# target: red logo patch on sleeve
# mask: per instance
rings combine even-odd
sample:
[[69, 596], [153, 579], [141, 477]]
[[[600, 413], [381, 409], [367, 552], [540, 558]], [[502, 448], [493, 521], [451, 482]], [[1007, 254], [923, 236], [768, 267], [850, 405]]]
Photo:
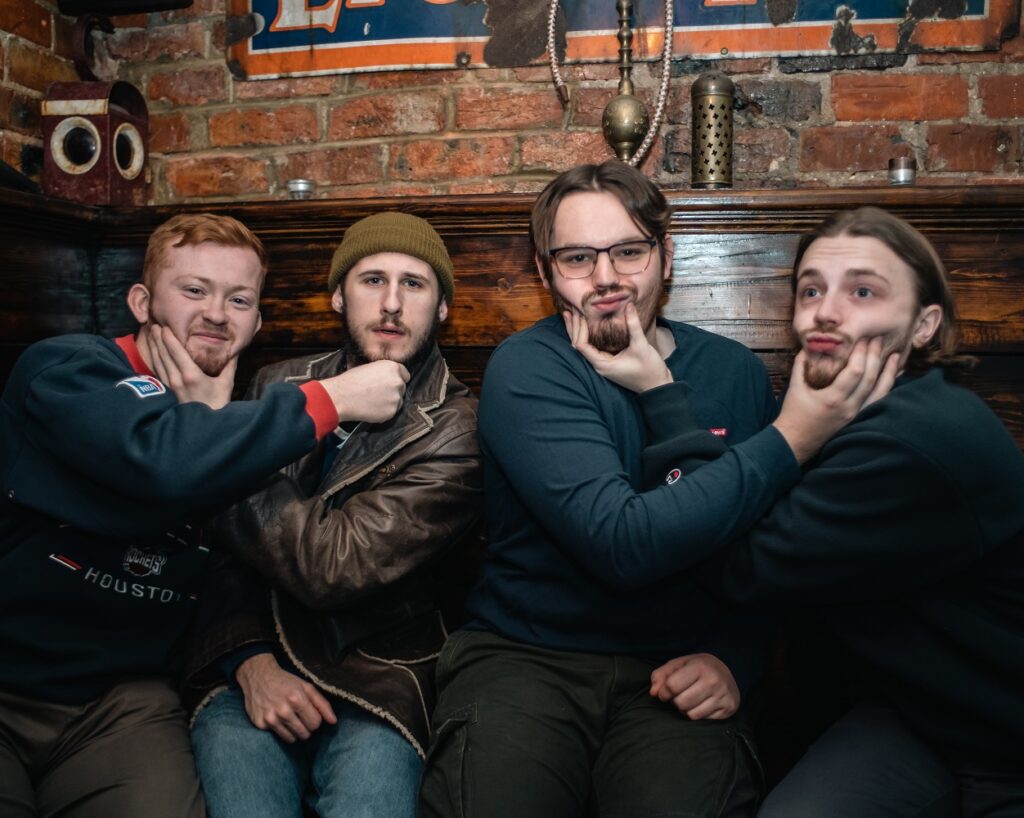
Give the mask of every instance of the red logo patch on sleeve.
[[707, 430], [714, 436], [723, 438], [727, 436], [728, 432], [727, 427], [714, 427]]

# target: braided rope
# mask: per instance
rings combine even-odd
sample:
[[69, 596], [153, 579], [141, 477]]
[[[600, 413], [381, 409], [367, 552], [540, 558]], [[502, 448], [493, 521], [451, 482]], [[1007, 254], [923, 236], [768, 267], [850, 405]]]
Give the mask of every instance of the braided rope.
[[[644, 157], [657, 137], [663, 116], [668, 94], [671, 71], [671, 59], [674, 24], [673, 0], [665, 0], [665, 8], [664, 39], [662, 53], [662, 73], [653, 121], [643, 141], [628, 162], [632, 166], [637, 166]], [[550, 0], [547, 29], [547, 47], [552, 75], [558, 96], [563, 105], [567, 105], [569, 100], [568, 88], [563, 78], [558, 64], [556, 48], [556, 25], [558, 5], [559, 0]]]

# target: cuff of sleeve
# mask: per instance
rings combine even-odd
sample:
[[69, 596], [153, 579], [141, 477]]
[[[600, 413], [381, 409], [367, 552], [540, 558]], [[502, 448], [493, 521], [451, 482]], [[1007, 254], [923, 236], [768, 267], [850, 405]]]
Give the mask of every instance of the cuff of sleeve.
[[769, 425], [752, 437], [733, 447], [733, 451], [740, 453], [751, 460], [766, 478], [768, 483], [779, 487], [779, 496], [799, 481], [802, 474], [801, 467], [788, 443], [782, 435], [773, 425]]
[[651, 443], [656, 443], [677, 436], [682, 432], [697, 426], [692, 414], [689, 400], [690, 388], [685, 381], [675, 381], [665, 385], [639, 393], [637, 397], [647, 429]]
[[268, 643], [254, 643], [238, 649], [222, 657], [219, 661], [220, 667], [226, 679], [231, 683], [235, 683], [235, 674], [239, 666], [249, 658], [260, 654], [272, 652], [272, 646]]
[[306, 396], [306, 412], [313, 421], [315, 426], [316, 439], [320, 440], [337, 427], [339, 422], [339, 415], [328, 393], [319, 381], [310, 381], [301, 385], [300, 388]]

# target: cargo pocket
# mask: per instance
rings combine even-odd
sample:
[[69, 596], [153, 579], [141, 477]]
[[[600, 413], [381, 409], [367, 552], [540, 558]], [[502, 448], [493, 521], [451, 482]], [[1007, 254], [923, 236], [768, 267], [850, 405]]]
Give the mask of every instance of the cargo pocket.
[[764, 773], [754, 741], [743, 729], [732, 728], [728, 731], [734, 735], [734, 760], [732, 781], [718, 814], [722, 818], [747, 818], [756, 814], [758, 808], [766, 793], [766, 786]]
[[467, 789], [466, 765], [468, 748], [468, 730], [477, 720], [475, 704], [470, 704], [457, 710], [442, 720], [433, 735], [428, 753], [420, 791], [419, 818], [466, 818], [469, 814], [469, 796]]

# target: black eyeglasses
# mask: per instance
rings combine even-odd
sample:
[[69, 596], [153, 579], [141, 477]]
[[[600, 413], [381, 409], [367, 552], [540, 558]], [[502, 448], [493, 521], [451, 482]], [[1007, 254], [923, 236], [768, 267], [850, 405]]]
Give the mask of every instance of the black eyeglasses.
[[559, 274], [568, 279], [588, 278], [593, 273], [600, 253], [607, 253], [612, 266], [616, 273], [622, 275], [634, 275], [644, 272], [649, 265], [652, 252], [658, 241], [654, 239], [637, 239], [615, 244], [605, 248], [598, 248], [582, 246], [571, 246], [551, 250], [549, 254]]

